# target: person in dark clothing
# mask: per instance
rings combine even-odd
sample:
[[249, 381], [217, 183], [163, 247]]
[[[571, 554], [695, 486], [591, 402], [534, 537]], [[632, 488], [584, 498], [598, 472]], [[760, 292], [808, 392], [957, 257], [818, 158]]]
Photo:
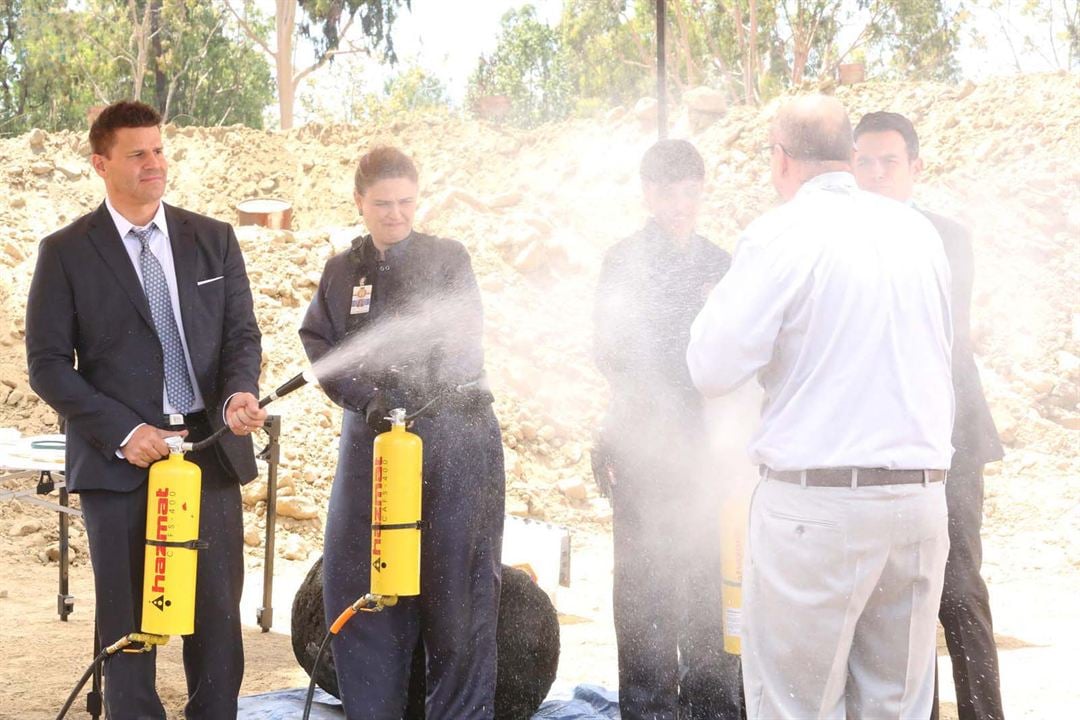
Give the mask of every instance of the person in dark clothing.
[[350, 249], [329, 259], [299, 333], [326, 395], [344, 409], [338, 464], [329, 506], [324, 546], [325, 608], [328, 624], [369, 589], [373, 442], [391, 408], [402, 407], [411, 413], [435, 401], [409, 428], [423, 440], [423, 468], [420, 596], [401, 598], [397, 605], [348, 624], [333, 640], [333, 653], [346, 716], [368, 720], [400, 720], [405, 709], [413, 650], [422, 642], [426, 655], [426, 715], [429, 720], [480, 720], [493, 718], [504, 491], [503, 459], [499, 426], [491, 407], [492, 396], [483, 386], [482, 311], [480, 296], [466, 249], [458, 242], [422, 234], [412, 228], [419, 179], [413, 162], [396, 148], [379, 147], [362, 156], [355, 177], [355, 199], [370, 234], [354, 240]]
[[[946, 487], [950, 543], [939, 616], [951, 658], [960, 720], [1003, 720], [998, 661], [987, 588], [980, 574], [982, 558], [981, 529], [984, 486], [983, 465], [1002, 459], [1003, 450], [981, 386], [970, 335], [970, 309], [974, 269], [972, 245], [967, 231], [957, 222], [919, 208], [940, 233], [952, 276], [951, 300], [953, 328], [952, 369], [956, 406], [952, 443], [955, 449]], [[855, 176], [861, 188], [910, 204], [913, 187], [922, 169], [918, 137], [912, 123], [900, 114], [876, 111], [862, 117], [854, 132], [856, 144]], [[932, 717], [937, 718], [936, 701]]]
[[[94, 575], [96, 627], [104, 646], [140, 630], [143, 614], [161, 612], [165, 594], [143, 592], [149, 466], [171, 453], [165, 439], [180, 436], [197, 443], [227, 424], [230, 429], [215, 446], [186, 455], [202, 469], [199, 538], [207, 543], [197, 559], [194, 633], [183, 637], [183, 662], [189, 697], [183, 713], [190, 720], [235, 718], [244, 665], [239, 604], [244, 580], [243, 511], [240, 486], [258, 475], [250, 434], [268, 415], [256, 398], [262, 345], [243, 257], [231, 225], [163, 202], [168, 166], [160, 129], [161, 114], [142, 102], [121, 101], [104, 108], [90, 128], [91, 165], [104, 182], [105, 202], [41, 241], [26, 308], [26, 348], [31, 387], [66, 421], [66, 482], [70, 491], [79, 494]], [[110, 720], [165, 720], [166, 713], [156, 689], [156, 649], [145, 653], [116, 652], [104, 666], [104, 706]]]
[[731, 255], [695, 233], [704, 180], [704, 162], [688, 141], [667, 140], [656, 143], [642, 158], [641, 175], [645, 202], [652, 216], [642, 230], [611, 247], [602, 263], [595, 309], [595, 361], [610, 385], [610, 403], [593, 451], [598, 482], [613, 504], [614, 564], [614, 617], [618, 649], [620, 713], [623, 720], [673, 720], [677, 718], [739, 718], [741, 685], [737, 657], [723, 653], [720, 587], [719, 485], [708, 462], [702, 400], [691, 381], [685, 359], [691, 324], [710, 290], [728, 269]]

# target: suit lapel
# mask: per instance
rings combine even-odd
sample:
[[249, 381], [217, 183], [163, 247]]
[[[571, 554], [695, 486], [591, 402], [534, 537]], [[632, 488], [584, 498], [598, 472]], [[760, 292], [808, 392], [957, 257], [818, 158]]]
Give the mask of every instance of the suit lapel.
[[118, 284], [129, 298], [147, 324], [153, 329], [154, 325], [144, 290], [122, 240], [118, 236], [115, 223], [103, 202], [91, 219], [88, 236], [108, 268], [115, 276]]
[[170, 206], [165, 205], [165, 213], [173, 259], [180, 308], [186, 327], [188, 322], [193, 322], [195, 312], [193, 290], [195, 283], [197, 253], [194, 232], [189, 222], [183, 218]]
[[185, 218], [172, 207], [165, 205], [165, 213], [173, 259], [178, 298], [185, 337], [192, 363], [195, 368], [201, 367], [199, 359], [195, 357], [198, 345], [192, 342], [192, 334], [199, 325], [198, 312], [195, 293], [196, 283], [197, 246], [193, 227]]

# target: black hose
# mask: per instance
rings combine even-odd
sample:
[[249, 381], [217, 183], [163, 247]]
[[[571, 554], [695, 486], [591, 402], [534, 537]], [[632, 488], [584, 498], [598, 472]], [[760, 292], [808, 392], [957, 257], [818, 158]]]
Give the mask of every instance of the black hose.
[[[272, 402], [292, 392], [310, 382], [314, 381], [314, 375], [308, 371], [304, 371], [291, 378], [259, 401], [259, 407], [263, 408]], [[217, 442], [229, 429], [228, 425], [224, 425], [205, 439], [191, 444], [190, 451], [195, 452], [203, 450]]]
[[86, 670], [73, 690], [57, 716], [57, 720], [63, 720], [66, 714], [71, 707], [80, 692], [94, 672], [99, 663], [103, 663], [110, 655], [111, 647], [103, 649]]
[[439, 393], [419, 409], [405, 416], [404, 421], [409, 422], [421, 416], [428, 410], [438, 402], [455, 393], [462, 393], [466, 390], [479, 386], [484, 381], [484, 376], [468, 382], [448, 388]]
[[197, 452], [203, 450], [217, 442], [229, 429], [229, 428], [226, 424], [206, 438], [200, 441], [191, 444], [190, 452]]
[[311, 708], [312, 708], [316, 679], [317, 669], [322, 656], [331, 639], [333, 634], [332, 630], [328, 630], [320, 646], [311, 669], [310, 680], [306, 696], [302, 720], [309, 720]]

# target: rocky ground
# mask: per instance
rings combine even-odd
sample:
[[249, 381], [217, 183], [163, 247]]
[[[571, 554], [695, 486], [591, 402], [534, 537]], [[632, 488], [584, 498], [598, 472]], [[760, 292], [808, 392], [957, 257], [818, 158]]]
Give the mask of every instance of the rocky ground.
[[[239, 227], [264, 338], [263, 388], [272, 388], [300, 370], [303, 353], [295, 332], [326, 259], [356, 235], [350, 181], [357, 157], [374, 142], [396, 143], [416, 158], [421, 169], [422, 200], [417, 228], [461, 240], [469, 248], [485, 301], [487, 363], [506, 444], [508, 512], [567, 525], [584, 537], [606, 537], [611, 509], [593, 490], [588, 461], [589, 436], [604, 406], [606, 388], [590, 358], [591, 299], [602, 252], [643, 222], [636, 172], [639, 158], [655, 137], [647, 107], [612, 110], [604, 119], [573, 121], [525, 132], [446, 116], [418, 117], [386, 127], [308, 126], [280, 134], [236, 128], [165, 128], [171, 166], [168, 202], [234, 221], [236, 202], [256, 195], [284, 197], [294, 205], [292, 232]], [[909, 114], [920, 130], [927, 171], [917, 199], [922, 205], [959, 218], [972, 228], [977, 268], [972, 330], [984, 383], [1008, 452], [1006, 461], [988, 467], [986, 514], [987, 575], [992, 584], [1027, 586], [1047, 578], [1080, 590], [1080, 148], [1080, 79], [1074, 74], [998, 79], [982, 85], [866, 84], [836, 91], [855, 117], [868, 110], [891, 109]], [[28, 388], [23, 345], [23, 309], [39, 238], [100, 203], [103, 188], [88, 166], [85, 134], [36, 132], [0, 141], [0, 227], [0, 262], [6, 282], [0, 284], [0, 424], [31, 434], [55, 431], [55, 416]], [[690, 137], [705, 155], [709, 174], [701, 231], [731, 250], [742, 227], [774, 202], [762, 147], [772, 107], [734, 107], [722, 115], [677, 110], [672, 135]], [[340, 412], [314, 388], [306, 388], [270, 406], [282, 419], [282, 467], [278, 482], [278, 554], [299, 563], [317, 557], [335, 459]], [[52, 583], [56, 540], [54, 515], [25, 504], [0, 504], [0, 593], [33, 575]], [[261, 479], [244, 488], [251, 566], [261, 563], [267, 486]], [[85, 540], [77, 523], [72, 535], [77, 561], [86, 555]], [[0, 476], [0, 488], [25, 487]]]

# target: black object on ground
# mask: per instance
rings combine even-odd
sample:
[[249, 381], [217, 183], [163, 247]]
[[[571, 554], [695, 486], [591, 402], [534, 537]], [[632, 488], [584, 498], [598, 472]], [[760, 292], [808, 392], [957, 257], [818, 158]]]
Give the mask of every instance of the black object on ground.
[[[495, 720], [526, 720], [531, 717], [547, 695], [556, 676], [560, 646], [560, 633], [557, 614], [547, 595], [522, 571], [503, 565], [497, 640], [498, 654]], [[326, 633], [322, 587], [322, 561], [321, 557], [312, 567], [295, 595], [292, 608], [292, 644], [295, 658], [310, 676], [320, 643]], [[405, 720], [423, 720], [425, 690], [423, 645], [414, 653]], [[327, 693], [339, 697], [331, 647], [327, 647], [315, 673], [315, 682]], [[362, 623], [366, 620], [360, 615], [351, 621]]]

